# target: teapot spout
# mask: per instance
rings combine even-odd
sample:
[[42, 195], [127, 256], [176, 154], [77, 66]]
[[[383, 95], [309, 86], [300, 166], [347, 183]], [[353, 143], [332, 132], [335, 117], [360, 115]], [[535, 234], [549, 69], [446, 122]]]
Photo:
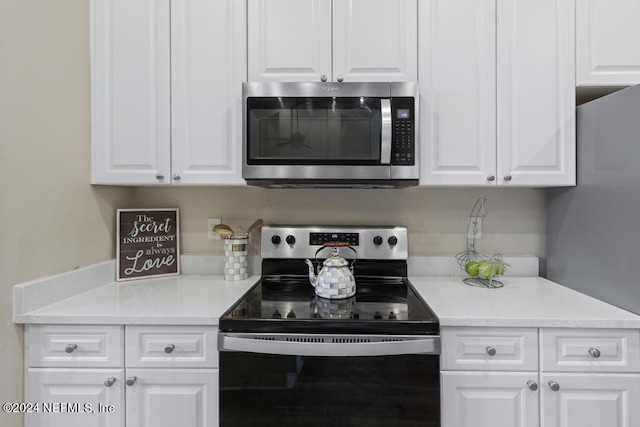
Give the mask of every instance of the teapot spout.
[[316, 288], [317, 282], [317, 277], [315, 276], [314, 269], [312, 262], [308, 259], [306, 259], [305, 262], [308, 266], [309, 270], [309, 280], [312, 286]]

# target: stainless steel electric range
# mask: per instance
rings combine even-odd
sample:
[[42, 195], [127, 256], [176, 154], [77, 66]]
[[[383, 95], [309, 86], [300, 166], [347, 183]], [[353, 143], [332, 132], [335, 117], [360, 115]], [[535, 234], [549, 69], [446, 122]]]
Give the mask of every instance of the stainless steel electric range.
[[[264, 226], [262, 230], [262, 275], [260, 281], [224, 314], [219, 322], [220, 376], [220, 426], [324, 426], [329, 425], [352, 426], [396, 425], [401, 426], [438, 426], [440, 418], [438, 357], [440, 350], [439, 324], [435, 315], [415, 291], [407, 277], [408, 233], [404, 227], [306, 226]], [[305, 259], [313, 261], [313, 275], [319, 274], [322, 261], [331, 255], [329, 247], [344, 247], [339, 255], [353, 272], [356, 293], [351, 297], [326, 298], [316, 295]]]

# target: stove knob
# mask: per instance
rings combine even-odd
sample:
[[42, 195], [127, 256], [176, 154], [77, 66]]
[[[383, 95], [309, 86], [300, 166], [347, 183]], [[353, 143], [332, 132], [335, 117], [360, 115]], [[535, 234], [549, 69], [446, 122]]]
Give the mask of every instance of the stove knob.
[[398, 241], [397, 237], [393, 236], [390, 236], [388, 239], [388, 243], [393, 246], [397, 244]]
[[272, 318], [281, 318], [282, 316], [278, 310], [277, 310], [273, 313]]
[[281, 243], [281, 239], [280, 236], [276, 235], [273, 235], [271, 238], [271, 242], [275, 245], [277, 245]]
[[287, 315], [286, 317], [289, 318], [296, 318], [296, 316], [294, 312], [292, 311], [290, 311]]
[[397, 315], [395, 313], [391, 312], [390, 313], [388, 319], [393, 320], [397, 320]]
[[374, 316], [374, 319], [382, 319], [382, 317], [379, 312], [376, 312]]
[[381, 236], [376, 236], [373, 238], [373, 242], [376, 246], [380, 246], [383, 242], [383, 240]]
[[294, 236], [292, 235], [288, 235], [286, 238], [286, 243], [290, 245], [292, 245], [294, 244], [296, 240]]

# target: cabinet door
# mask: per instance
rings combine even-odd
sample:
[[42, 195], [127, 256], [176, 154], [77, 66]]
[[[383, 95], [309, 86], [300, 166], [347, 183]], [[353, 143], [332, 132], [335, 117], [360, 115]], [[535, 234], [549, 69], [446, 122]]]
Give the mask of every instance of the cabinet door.
[[539, 401], [537, 388], [531, 385], [532, 391], [528, 384], [537, 383], [538, 376], [537, 372], [523, 373], [506, 372], [502, 373], [474, 372], [441, 372], [442, 390], [442, 427], [537, 427], [539, 423]]
[[550, 186], [575, 185], [575, 2], [564, 0], [497, 0], [497, 37], [497, 185], [526, 186]]
[[29, 368], [26, 375], [26, 402], [36, 403], [40, 404], [38, 412], [32, 412], [25, 415], [25, 427], [124, 427], [125, 411], [123, 369], [97, 369]]
[[332, 38], [331, 27], [331, 0], [248, 0], [248, 81], [264, 81], [319, 82], [324, 78], [331, 81], [331, 42]]
[[99, 184], [146, 184], [170, 182], [170, 52], [169, 44], [170, 30], [170, 0], [93, 0], [91, 4], [92, 62], [92, 94], [93, 100], [92, 125], [93, 159], [92, 182]]
[[417, 24], [417, 0], [333, 0], [333, 81], [359, 82], [379, 81], [388, 82], [401, 81], [417, 81], [417, 63], [418, 47]]
[[637, 21], [640, 14], [640, 0], [581, 0], [576, 2], [576, 18], [577, 50], [576, 55], [577, 86], [622, 86], [640, 84], [640, 50], [637, 45], [640, 35], [640, 26]]
[[[627, 427], [640, 426], [640, 375], [634, 374], [550, 374], [541, 374], [541, 391], [542, 427]], [[557, 384], [557, 391], [552, 390], [550, 386], [551, 380]]]
[[245, 3], [240, 0], [173, 0], [171, 4], [171, 24], [172, 140], [172, 180], [174, 184], [244, 184], [241, 175], [242, 134], [241, 129], [241, 83], [246, 80], [246, 15]]
[[421, 109], [421, 185], [495, 185], [496, 155], [496, 103], [495, 0], [421, 0], [419, 4], [420, 75]]
[[126, 422], [127, 427], [206, 427], [218, 425], [218, 371], [211, 369], [127, 369], [126, 377], [129, 382], [135, 377], [135, 382], [131, 385], [126, 387], [126, 403], [127, 407]]

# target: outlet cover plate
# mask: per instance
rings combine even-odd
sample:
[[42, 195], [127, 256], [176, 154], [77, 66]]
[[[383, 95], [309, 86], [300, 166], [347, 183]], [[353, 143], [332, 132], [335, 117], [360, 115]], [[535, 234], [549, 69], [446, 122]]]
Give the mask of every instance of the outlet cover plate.
[[213, 232], [214, 225], [221, 224], [221, 218], [208, 218], [207, 229], [208, 231], [207, 235], [209, 240], [220, 240], [221, 236], [217, 233]]

